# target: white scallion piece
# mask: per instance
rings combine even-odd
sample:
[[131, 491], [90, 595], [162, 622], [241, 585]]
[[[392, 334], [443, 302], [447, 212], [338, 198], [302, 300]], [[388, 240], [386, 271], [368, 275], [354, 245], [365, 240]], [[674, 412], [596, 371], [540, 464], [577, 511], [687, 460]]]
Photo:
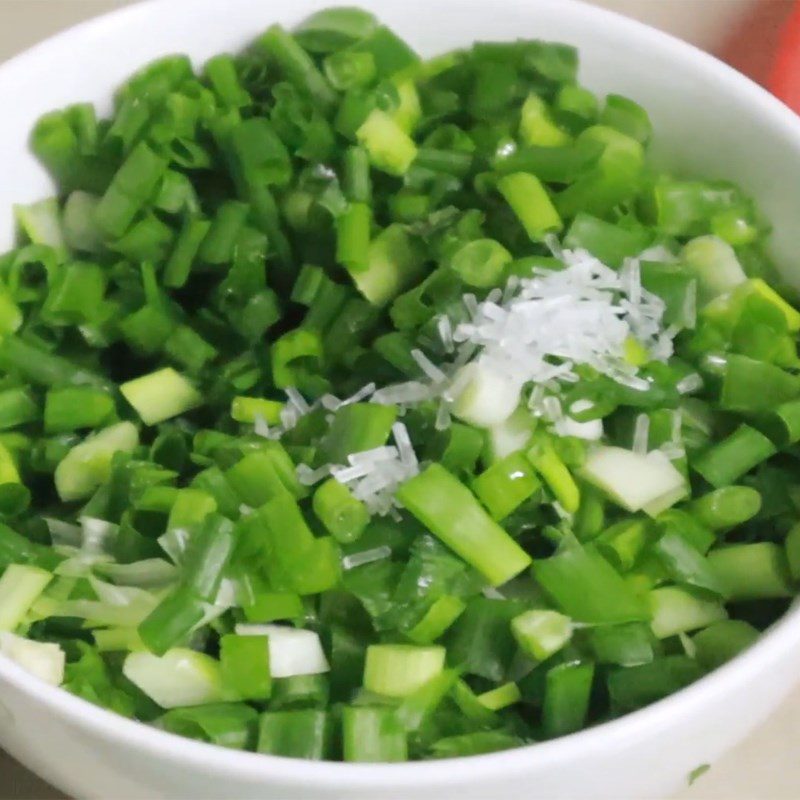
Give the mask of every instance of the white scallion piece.
[[184, 528], [172, 528], [157, 539], [158, 543], [174, 564], [180, 564], [186, 551], [190, 537], [189, 531]]
[[220, 702], [226, 699], [219, 663], [208, 655], [184, 648], [175, 648], [160, 657], [148, 652], [135, 652], [128, 655], [123, 666], [123, 674], [157, 704], [166, 709]]
[[632, 446], [632, 451], [638, 455], [646, 455], [648, 451], [650, 422], [649, 416], [644, 413], [639, 413], [635, 419]]
[[315, 632], [286, 626], [267, 624], [263, 625], [245, 624], [237, 624], [235, 630], [238, 635], [268, 636], [270, 671], [273, 678], [281, 678], [302, 675], [321, 674], [329, 671], [330, 667], [318, 636]]
[[81, 546], [83, 535], [82, 528], [78, 525], [52, 518], [43, 518], [48, 529], [51, 539], [52, 544], [56, 546], [60, 545], [73, 547], [77, 548]]
[[694, 271], [698, 279], [700, 299], [707, 302], [718, 296], [730, 291], [747, 279], [733, 247], [717, 236], [707, 235], [692, 239], [684, 247], [682, 253], [682, 261]]
[[144, 588], [151, 588], [164, 586], [174, 581], [177, 575], [176, 567], [163, 559], [157, 558], [152, 558], [126, 564], [110, 563], [100, 564], [95, 567], [95, 571], [103, 575], [115, 583], [122, 586], [134, 586]]
[[571, 415], [592, 409], [593, 405], [589, 400], [578, 400], [572, 404], [567, 415], [556, 421], [554, 425], [555, 432], [561, 436], [569, 436], [589, 441], [598, 441], [603, 438], [604, 430], [601, 418], [582, 422], [573, 419]]
[[510, 417], [519, 404], [521, 385], [503, 373], [478, 361], [464, 366], [456, 380], [463, 380], [463, 374], [467, 375], [468, 379], [459, 395], [455, 397], [452, 410], [454, 415], [471, 424], [484, 428], [490, 428], [500, 424]]
[[691, 394], [702, 389], [704, 384], [701, 376], [697, 373], [690, 373], [678, 381], [676, 385], [677, 390], [681, 395]]
[[528, 409], [521, 407], [505, 420], [489, 429], [489, 449], [492, 460], [499, 460], [523, 448], [530, 442], [536, 422]]
[[654, 516], [672, 505], [687, 494], [688, 488], [684, 477], [663, 453], [657, 450], [644, 455], [618, 447], [600, 446], [589, 453], [581, 471], [584, 478], [603, 491], [613, 500], [631, 512], [642, 510]]
[[307, 414], [311, 410], [310, 406], [297, 389], [293, 387], [288, 387], [284, 391], [290, 404], [295, 408], [300, 416]]
[[63, 681], [66, 657], [64, 652], [58, 644], [38, 642], [7, 632], [0, 632], [0, 654], [4, 655], [30, 674], [51, 685], [60, 686]]
[[119, 531], [119, 526], [105, 520], [84, 516], [79, 519], [82, 531], [82, 543], [81, 548], [84, 553], [91, 554], [97, 554], [105, 552], [113, 542]]
[[255, 435], [268, 439], [271, 438], [271, 431], [269, 426], [264, 417], [257, 413], [254, 420], [254, 431]]

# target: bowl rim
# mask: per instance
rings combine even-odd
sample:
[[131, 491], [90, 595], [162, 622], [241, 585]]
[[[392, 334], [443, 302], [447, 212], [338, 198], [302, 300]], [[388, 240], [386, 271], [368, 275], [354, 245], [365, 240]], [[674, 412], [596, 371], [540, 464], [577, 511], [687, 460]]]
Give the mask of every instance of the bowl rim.
[[[494, 753], [434, 761], [420, 761], [397, 764], [360, 764], [296, 759], [228, 749], [175, 735], [107, 710], [35, 678], [6, 657], [0, 654], [0, 689], [5, 681], [31, 701], [106, 738], [162, 758], [166, 757], [249, 781], [270, 780], [303, 787], [366, 789], [389, 785], [395, 788], [433, 787], [452, 783], [452, 770], [458, 770], [459, 781], [464, 783], [503, 774], [508, 777], [527, 772], [539, 764], [572, 764], [577, 754], [598, 753], [639, 739], [649, 731], [654, 731], [717, 698], [732, 695], [754, 673], [764, 672], [800, 647], [800, 602], [795, 604], [763, 634], [755, 644], [723, 666], [668, 697], [616, 719], [559, 738]], [[703, 75], [727, 83], [774, 126], [796, 141], [800, 157], [800, 118], [778, 99], [740, 73], [699, 48], [641, 22], [579, 0], [503, 0], [506, 5], [530, 11], [532, 5], [556, 8], [562, 13], [583, 17], [598, 28], [613, 26], [619, 35], [640, 40], [642, 44], [669, 52], [673, 58], [689, 62]], [[0, 65], [0, 80], [13, 79], [39, 60], [54, 45], [61, 45], [87, 34], [97, 33], [113, 19], [116, 24], [153, 12], [163, 0], [144, 0], [103, 14], [48, 37]], [[171, 0], [189, 9], [196, 0]], [[372, 0], [360, 0], [360, 4], [369, 8]]]

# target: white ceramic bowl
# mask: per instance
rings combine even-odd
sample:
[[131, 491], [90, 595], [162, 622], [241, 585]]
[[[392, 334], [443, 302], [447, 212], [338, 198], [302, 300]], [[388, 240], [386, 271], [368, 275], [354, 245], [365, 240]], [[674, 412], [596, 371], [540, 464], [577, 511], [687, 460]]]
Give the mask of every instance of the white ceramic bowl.
[[[674, 696], [621, 719], [563, 739], [506, 752], [466, 759], [398, 765], [355, 765], [304, 762], [223, 750], [158, 732], [103, 711], [60, 690], [43, 685], [0, 656], [0, 746], [73, 797], [123, 800], [229, 798], [349, 798], [524, 798], [544, 800], [663, 797], [680, 788], [693, 768], [713, 761], [774, 709], [796, 681], [800, 664], [800, 613], [795, 610], [772, 628], [756, 646], [721, 669]], [[649, 109], [655, 126], [657, 156], [678, 171], [693, 175], [733, 177], [752, 193], [775, 224], [774, 251], [787, 275], [800, 285], [798, 209], [800, 205], [800, 120], [757, 86], [707, 55], [654, 30], [596, 8], [563, 0], [361, 0], [427, 56], [477, 39], [547, 38], [573, 43], [581, 49], [583, 80], [596, 91], [617, 91], [637, 99]], [[92, 100], [105, 110], [114, 86], [149, 59], [171, 52], [186, 52], [199, 62], [218, 51], [235, 50], [275, 20], [291, 25], [332, 0], [295, 0], [270, 6], [262, 0], [153, 0], [92, 21], [55, 37], [0, 67], [0, 250], [11, 243], [11, 203], [39, 198], [51, 190], [45, 175], [25, 150], [28, 132], [39, 114], [70, 102]]]

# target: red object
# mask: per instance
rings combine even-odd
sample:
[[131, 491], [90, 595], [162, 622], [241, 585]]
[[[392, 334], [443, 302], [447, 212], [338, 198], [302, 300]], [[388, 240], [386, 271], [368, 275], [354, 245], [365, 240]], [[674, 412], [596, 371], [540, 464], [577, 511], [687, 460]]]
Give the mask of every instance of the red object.
[[800, 114], [800, 3], [796, 3], [793, 10], [786, 21], [780, 36], [778, 44], [778, 53], [769, 77], [767, 86], [774, 94], [796, 112]]
[[[800, 4], [794, 0], [761, 0], [749, 9], [734, 27], [718, 49], [717, 55], [740, 71], [771, 90], [788, 103], [787, 87], [792, 82], [800, 91], [800, 20], [798, 16]], [[797, 95], [795, 109], [800, 111]], [[793, 63], [789, 65], [788, 58], [793, 58]]]

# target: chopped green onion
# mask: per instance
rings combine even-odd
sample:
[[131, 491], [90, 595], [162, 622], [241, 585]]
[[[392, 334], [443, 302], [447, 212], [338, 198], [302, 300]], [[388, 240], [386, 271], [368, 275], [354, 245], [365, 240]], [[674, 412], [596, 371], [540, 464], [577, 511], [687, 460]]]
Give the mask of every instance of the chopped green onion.
[[544, 661], [564, 647], [571, 639], [573, 630], [570, 618], [552, 610], [529, 610], [511, 620], [511, 630], [516, 640], [523, 651], [539, 661]]
[[493, 585], [502, 584], [523, 570], [530, 562], [530, 558], [482, 508], [472, 493], [444, 468], [437, 464], [432, 464], [424, 471], [401, 486], [397, 494], [404, 506], [441, 540], [487, 577]]
[[342, 711], [343, 758], [347, 762], [401, 762], [408, 760], [406, 734], [396, 717], [393, 709], [381, 707], [355, 706], [347, 706]]
[[203, 397], [188, 380], [174, 370], [168, 367], [122, 384], [120, 390], [124, 397], [135, 409], [145, 424], [154, 425], [181, 414], [203, 403]]
[[27, 612], [53, 578], [52, 574], [40, 568], [28, 565], [10, 564], [0, 576], [0, 631], [13, 631], [19, 626]]
[[286, 757], [319, 760], [327, 756], [331, 747], [331, 722], [328, 712], [311, 709], [285, 711], [268, 711], [261, 716], [257, 748], [257, 752]]
[[411, 694], [440, 673], [444, 669], [445, 649], [440, 646], [387, 645], [370, 645], [367, 649], [363, 683], [366, 690], [390, 697], [405, 697]]

